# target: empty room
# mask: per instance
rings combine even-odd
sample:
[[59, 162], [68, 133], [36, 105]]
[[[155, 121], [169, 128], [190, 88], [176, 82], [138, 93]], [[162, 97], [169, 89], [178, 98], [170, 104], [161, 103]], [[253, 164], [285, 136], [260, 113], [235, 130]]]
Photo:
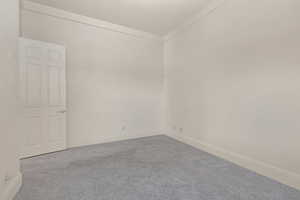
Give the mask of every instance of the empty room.
[[0, 0], [0, 200], [300, 200], [300, 0]]

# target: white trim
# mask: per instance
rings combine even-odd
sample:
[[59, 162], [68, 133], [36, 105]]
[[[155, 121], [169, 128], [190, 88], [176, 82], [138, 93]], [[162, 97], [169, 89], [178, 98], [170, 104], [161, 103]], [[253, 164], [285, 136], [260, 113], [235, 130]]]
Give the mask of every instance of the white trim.
[[32, 42], [39, 43], [42, 45], [49, 46], [49, 45], [53, 46], [57, 46], [57, 47], [66, 49], [66, 46], [62, 44], [57, 43], [53, 43], [47, 42], [40, 40], [35, 40], [28, 38], [20, 36], [18, 39], [19, 44], [23, 42], [28, 41]]
[[22, 175], [20, 172], [6, 184], [5, 185], [4, 191], [0, 199], [3, 200], [13, 200], [15, 196], [18, 192], [22, 184]]
[[93, 145], [102, 144], [113, 142], [122, 141], [132, 139], [136, 139], [148, 137], [162, 135], [162, 131], [158, 131], [156, 132], [152, 132], [145, 134], [141, 134], [125, 135], [121, 136], [109, 137], [98, 139], [96, 142], [95, 140], [86, 142], [86, 140], [84, 144], [69, 144], [68, 149], [73, 148], [87, 146]]
[[177, 29], [174, 30], [169, 32], [164, 38], [165, 42], [169, 40], [176, 35], [182, 30], [196, 23], [201, 19], [206, 16], [214, 12], [217, 8], [223, 4], [226, 0], [214, 0], [210, 2], [209, 2], [201, 11], [187, 20], [181, 25], [175, 28]]
[[248, 157], [243, 155], [228, 151], [210, 144], [205, 143], [199, 140], [189, 137], [172, 134], [168, 134], [168, 136], [173, 138], [179, 141], [190, 145], [196, 148], [230, 161], [240, 166], [256, 172], [257, 173], [275, 180], [282, 183], [290, 186], [300, 190], [300, 174], [288, 171], [277, 167]]
[[104, 29], [129, 35], [140, 38], [151, 39], [153, 39], [163, 41], [163, 38], [157, 35], [123, 26], [110, 23], [106, 21], [96, 19], [77, 14], [63, 10], [44, 5], [36, 3], [27, 0], [23, 0], [25, 1], [22, 1], [22, 10], [30, 11], [32, 12], [41, 14], [58, 18], [74, 22], [91, 26]]

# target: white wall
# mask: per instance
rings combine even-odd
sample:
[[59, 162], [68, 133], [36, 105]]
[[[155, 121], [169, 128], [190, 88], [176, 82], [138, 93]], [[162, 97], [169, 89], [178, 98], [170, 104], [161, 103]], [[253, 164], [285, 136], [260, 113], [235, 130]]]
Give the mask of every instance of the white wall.
[[18, 16], [19, 9], [18, 0], [5, 0], [1, 2], [0, 11], [1, 15], [0, 24], [0, 139], [0, 199], [6, 200], [12, 196], [17, 186], [17, 181], [20, 181], [18, 154], [18, 133], [16, 127], [18, 108], [17, 110], [16, 89], [17, 51], [17, 42], [19, 23], [19, 14]]
[[196, 143], [205, 148], [245, 166], [283, 182], [300, 188], [300, 133], [300, 61], [299, 57], [300, 47], [300, 4], [298, 0], [226, 0], [221, 5], [198, 20], [189, 25], [181, 27], [178, 31], [169, 36], [165, 46], [167, 119], [169, 131], [188, 142]]
[[[300, 108], [299, 53], [300, 47], [299, 0], [226, 0], [222, 4], [206, 13], [198, 20], [192, 20], [192, 24], [182, 27], [168, 38], [165, 44], [165, 98], [167, 127], [172, 135], [188, 141], [262, 174], [300, 188], [300, 135], [299, 114]], [[161, 126], [161, 112], [160, 105], [163, 76], [163, 59], [162, 42], [155, 40], [100, 28], [31, 11], [25, 9], [22, 13], [22, 31], [24, 37], [62, 44], [67, 47], [68, 128], [69, 146], [76, 146], [97, 143], [117, 138], [140, 136], [159, 133]], [[126, 126], [123, 132], [122, 126]]]
[[[115, 31], [69, 20], [34, 12], [25, 8], [22, 12], [22, 35], [27, 38], [66, 45], [67, 51], [67, 86], [68, 126], [68, 139], [69, 147], [99, 143], [117, 139], [146, 136], [161, 133], [161, 106], [163, 75], [163, 41], [153, 37], [142, 37], [136, 34], [137, 31], [130, 31], [134, 34], [131, 34], [129, 29], [124, 28], [125, 32], [122, 32], [122, 28]], [[57, 13], [75, 17], [74, 15], [60, 11], [54, 10]], [[81, 18], [77, 14], [76, 19]], [[97, 20], [89, 20], [94, 22]]]

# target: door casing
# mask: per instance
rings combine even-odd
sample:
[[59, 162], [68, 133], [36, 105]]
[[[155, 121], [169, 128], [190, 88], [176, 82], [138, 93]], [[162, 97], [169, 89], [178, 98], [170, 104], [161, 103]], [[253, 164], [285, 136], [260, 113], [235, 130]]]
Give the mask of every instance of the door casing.
[[64, 46], [23, 38], [19, 38], [19, 75], [19, 94], [21, 105], [21, 112], [20, 134], [22, 135], [21, 154], [21, 158], [29, 157], [66, 149], [66, 142], [67, 138], [66, 133], [66, 118], [67, 114], [66, 101], [66, 50]]

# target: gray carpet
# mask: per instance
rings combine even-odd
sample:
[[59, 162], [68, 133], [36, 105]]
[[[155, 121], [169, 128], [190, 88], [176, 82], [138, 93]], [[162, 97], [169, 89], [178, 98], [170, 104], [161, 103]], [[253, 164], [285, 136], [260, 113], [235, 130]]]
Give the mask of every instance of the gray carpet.
[[24, 176], [23, 185], [15, 200], [300, 200], [300, 192], [296, 190], [223, 160], [167, 137], [163, 136], [157, 136], [146, 138], [72, 149], [65, 151], [27, 159], [22, 161], [22, 171]]

